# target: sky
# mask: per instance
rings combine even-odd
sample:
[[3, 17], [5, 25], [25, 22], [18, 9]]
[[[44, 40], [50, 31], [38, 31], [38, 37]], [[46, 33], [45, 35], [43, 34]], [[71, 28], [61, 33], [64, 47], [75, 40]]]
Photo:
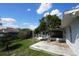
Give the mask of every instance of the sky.
[[38, 27], [39, 23], [39, 21], [42, 17], [46, 17], [45, 16], [50, 14], [51, 15], [57, 15], [60, 19], [64, 19], [62, 18], [63, 16], [63, 12], [69, 10], [76, 8], [79, 8], [79, 4], [75, 3], [0, 3], [0, 15], [1, 21], [0, 22], [4, 23], [3, 24], [3, 27], [7, 27], [20, 28], [29, 28], [33, 30], [37, 27]]

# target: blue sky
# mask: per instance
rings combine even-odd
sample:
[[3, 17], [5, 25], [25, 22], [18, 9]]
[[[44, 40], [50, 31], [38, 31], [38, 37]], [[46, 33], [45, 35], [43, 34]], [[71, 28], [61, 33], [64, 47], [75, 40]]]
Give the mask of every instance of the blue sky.
[[[49, 14], [50, 13], [52, 15], [56, 14], [59, 18], [62, 18], [63, 14], [64, 11], [73, 9], [74, 8], [78, 8], [79, 6], [79, 4], [73, 4], [69, 3], [71, 4], [65, 3], [61, 4], [63, 3], [59, 3], [55, 4], [57, 3], [51, 3], [53, 4], [49, 3], [44, 4], [38, 3], [17, 3], [17, 4], [15, 3], [11, 4], [13, 3], [8, 3], [4, 4], [6, 3], [2, 4], [4, 3], [0, 4], [0, 18], [5, 18], [7, 18], [5, 20], [3, 19], [4, 21], [2, 22], [4, 23], [3, 25], [4, 27], [8, 27], [6, 26], [10, 27], [14, 27], [27, 28], [33, 29], [39, 25], [39, 20], [44, 16]], [[12, 19], [7, 21], [6, 21], [7, 19]], [[6, 22], [5, 24], [4, 22]]]

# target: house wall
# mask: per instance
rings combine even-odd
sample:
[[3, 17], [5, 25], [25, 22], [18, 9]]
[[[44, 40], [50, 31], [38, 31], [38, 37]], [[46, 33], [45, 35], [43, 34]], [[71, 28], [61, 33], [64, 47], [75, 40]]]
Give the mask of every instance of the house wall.
[[74, 20], [76, 21], [73, 21], [71, 25], [66, 28], [66, 41], [67, 43], [72, 49], [76, 55], [79, 55], [79, 20]]

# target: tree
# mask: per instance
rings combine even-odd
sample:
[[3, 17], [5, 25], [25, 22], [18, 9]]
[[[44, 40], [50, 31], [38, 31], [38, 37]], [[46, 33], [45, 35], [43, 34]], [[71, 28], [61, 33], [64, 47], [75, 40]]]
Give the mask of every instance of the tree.
[[41, 32], [42, 31], [48, 32], [53, 29], [59, 28], [61, 24], [61, 19], [60, 19], [55, 15], [46, 15], [48, 16], [44, 17], [40, 20], [40, 24], [36, 29], [35, 31]]
[[46, 22], [44, 20], [45, 18], [44, 17], [40, 20], [40, 24], [39, 28], [41, 31], [45, 31], [46, 27]]
[[37, 33], [44, 32], [46, 29], [46, 22], [44, 21], [45, 17], [44, 16], [41, 20], [40, 18], [40, 25], [35, 29], [35, 33]]
[[51, 35], [52, 34], [52, 30], [55, 29], [59, 28], [61, 24], [61, 19], [59, 19], [59, 17], [55, 15], [48, 15], [45, 17], [47, 22], [46, 21], [47, 25], [47, 32]]
[[53, 28], [51, 29], [59, 27], [61, 24], [61, 20], [55, 15], [47, 15], [46, 18], [48, 24], [48, 28]]

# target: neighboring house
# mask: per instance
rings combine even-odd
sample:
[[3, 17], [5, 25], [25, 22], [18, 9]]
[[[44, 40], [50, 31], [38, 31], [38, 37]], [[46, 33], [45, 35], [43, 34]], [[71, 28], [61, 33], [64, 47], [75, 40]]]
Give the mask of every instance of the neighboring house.
[[2, 32], [3, 32], [3, 28], [0, 28], [0, 37], [3, 37], [4, 36]]
[[5, 30], [5, 31], [10, 32], [18, 32], [18, 29], [7, 27]]
[[66, 43], [69, 45], [76, 55], [79, 55], [79, 9], [72, 9], [74, 10], [65, 11], [64, 14], [64, 19], [62, 20], [63, 34], [64, 39], [66, 39]]
[[18, 30], [14, 28], [0, 28], [0, 37], [4, 37], [5, 34], [9, 33], [15, 35], [18, 33]]

